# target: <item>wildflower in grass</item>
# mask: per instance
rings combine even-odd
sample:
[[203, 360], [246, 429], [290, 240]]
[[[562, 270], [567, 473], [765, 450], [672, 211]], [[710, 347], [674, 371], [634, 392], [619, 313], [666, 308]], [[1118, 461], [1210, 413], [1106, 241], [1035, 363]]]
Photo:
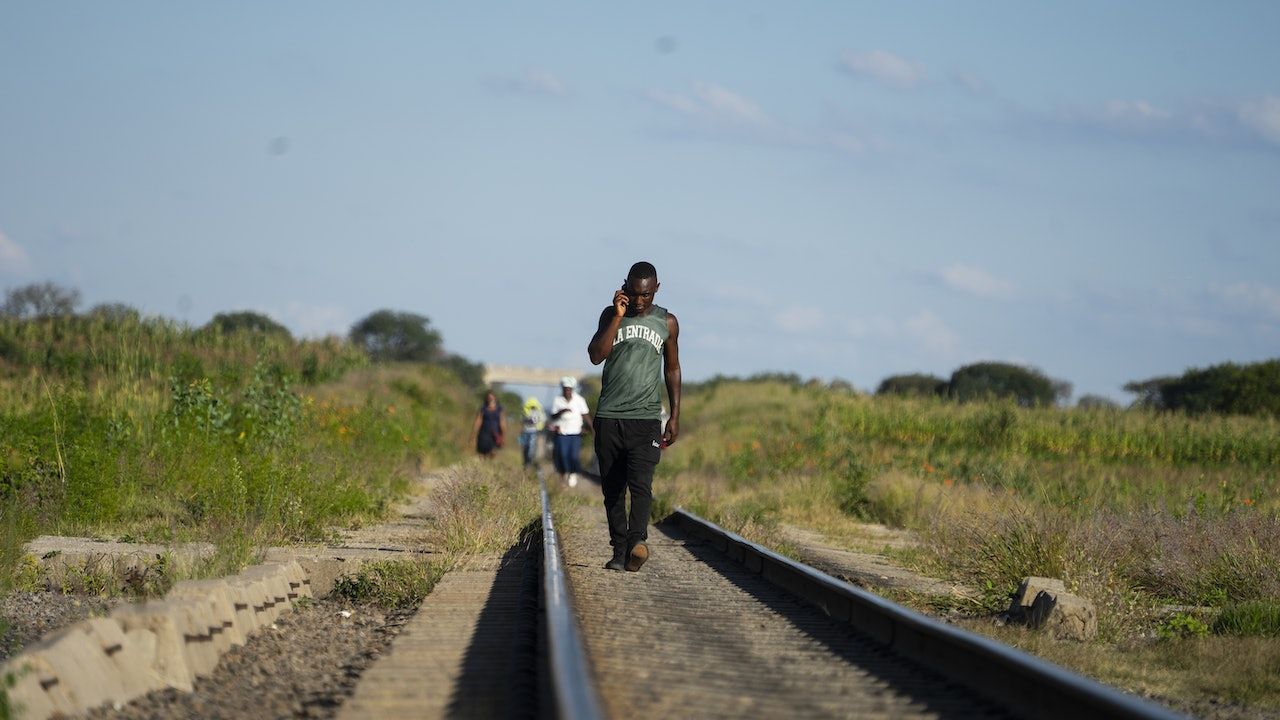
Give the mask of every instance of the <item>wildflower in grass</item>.
[[349, 432], [348, 428], [344, 425], [339, 427], [338, 434], [341, 435], [345, 435]]
[[409, 436], [405, 435], [403, 437], [402, 435], [403, 441], [403, 442], [408, 443], [409, 441]]
[[1256, 503], [1255, 502], [1253, 498], [1246, 498], [1243, 502], [1244, 505], [1248, 506], [1252, 506]]
[[922, 465], [925, 472], [931, 474], [936, 470], [930, 463], [926, 462]]
[[396, 409], [394, 405], [389, 405], [387, 408], [387, 412], [389, 415], [393, 415], [396, 413]]
[[948, 488], [952, 487], [954, 483], [954, 479], [950, 477], [946, 477], [943, 482], [944, 487]]
[[752, 444], [752, 448], [755, 450], [760, 450], [762, 446], [761, 447], [761, 443], [757, 440], [753, 440]]

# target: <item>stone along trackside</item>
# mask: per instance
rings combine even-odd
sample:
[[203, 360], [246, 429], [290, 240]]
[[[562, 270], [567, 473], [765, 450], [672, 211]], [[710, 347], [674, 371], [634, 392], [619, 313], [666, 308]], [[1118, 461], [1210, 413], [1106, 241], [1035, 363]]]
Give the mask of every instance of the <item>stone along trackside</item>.
[[579, 516], [563, 539], [570, 582], [587, 649], [607, 713], [613, 718], [636, 717], [1003, 717], [1005, 712], [933, 673], [897, 657], [805, 605], [674, 528], [651, 528], [651, 558], [639, 573], [619, 573], [601, 569], [608, 556], [607, 533], [600, 507], [575, 508]]

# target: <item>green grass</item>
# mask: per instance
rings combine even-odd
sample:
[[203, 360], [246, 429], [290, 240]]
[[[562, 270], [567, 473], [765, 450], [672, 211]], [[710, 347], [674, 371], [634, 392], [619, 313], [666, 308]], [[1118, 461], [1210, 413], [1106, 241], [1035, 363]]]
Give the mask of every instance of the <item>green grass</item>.
[[388, 609], [410, 609], [416, 607], [428, 595], [444, 573], [446, 565], [410, 559], [406, 560], [387, 560], [364, 563], [358, 572], [340, 577], [332, 589], [332, 596], [358, 603], [369, 603]]
[[[1144, 410], [1023, 408], [997, 402], [960, 404], [932, 398], [864, 397], [845, 390], [783, 382], [722, 382], [684, 395], [681, 441], [664, 455], [655, 487], [663, 507], [683, 505], [764, 544], [779, 544], [776, 530], [783, 522], [819, 531], [838, 543], [855, 544], [861, 522], [871, 521], [914, 530], [922, 545], [898, 557], [916, 570], [982, 590], [970, 613], [1000, 610], [1022, 576], [1054, 575], [1098, 606], [1100, 639], [1076, 651], [1052, 653], [1075, 667], [1111, 679], [1141, 676], [1149, 692], [1195, 695], [1212, 689], [1270, 707], [1280, 705], [1280, 692], [1252, 662], [1275, 663], [1271, 615], [1280, 587], [1280, 427], [1276, 419], [1158, 414]], [[1169, 625], [1168, 605], [1223, 609], [1217, 623]], [[1193, 674], [1225, 671], [1240, 677], [1240, 683], [1196, 681]], [[1138, 658], [1167, 665], [1160, 670], [1142, 674], [1125, 664]], [[1222, 668], [1183, 662], [1188, 657], [1223, 663]], [[1148, 648], [1160, 636], [1178, 638]], [[1181, 657], [1167, 649], [1177, 643]]]
[[1212, 626], [1212, 631], [1217, 634], [1239, 636], [1268, 637], [1273, 638], [1280, 637], [1280, 602], [1273, 598], [1230, 604], [1224, 607]]
[[421, 468], [456, 461], [465, 449], [472, 395], [449, 370], [423, 365], [369, 366], [361, 351], [337, 339], [295, 341], [275, 334], [201, 332], [163, 320], [114, 322], [76, 317], [33, 321], [0, 320], [0, 466], [0, 584], [15, 576], [22, 543], [36, 534], [83, 535], [162, 543], [214, 541], [219, 560], [205, 570], [213, 574], [243, 566], [265, 545], [325, 539], [333, 527], [380, 518]]

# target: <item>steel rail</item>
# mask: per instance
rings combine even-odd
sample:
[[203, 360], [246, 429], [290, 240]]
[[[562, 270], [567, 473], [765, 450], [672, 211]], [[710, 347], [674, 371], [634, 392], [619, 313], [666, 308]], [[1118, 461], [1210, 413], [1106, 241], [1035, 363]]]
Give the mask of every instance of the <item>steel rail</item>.
[[1122, 692], [1048, 662], [985, 637], [939, 622], [752, 542], [680, 507], [668, 519], [691, 535], [701, 538], [751, 571], [811, 603], [833, 619], [846, 622], [896, 652], [981, 693], [1021, 715], [1037, 718], [1119, 718], [1139, 720], [1171, 720], [1185, 717], [1163, 707]]
[[548, 645], [550, 678], [558, 717], [564, 720], [597, 720], [604, 717], [573, 611], [563, 563], [563, 554], [553, 520], [545, 478], [540, 478], [541, 488], [543, 542], [543, 594]]

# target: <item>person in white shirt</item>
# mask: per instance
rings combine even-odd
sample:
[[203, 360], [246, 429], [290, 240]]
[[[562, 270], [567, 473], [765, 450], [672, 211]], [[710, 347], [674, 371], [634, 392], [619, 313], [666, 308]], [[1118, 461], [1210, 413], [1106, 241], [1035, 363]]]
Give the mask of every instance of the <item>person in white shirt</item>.
[[554, 399], [548, 416], [552, 420], [554, 449], [553, 459], [556, 469], [570, 487], [576, 486], [580, 468], [581, 435], [584, 428], [590, 430], [593, 424], [588, 406], [584, 398], [575, 392], [577, 383], [574, 378], [566, 376], [561, 381], [562, 394]]

